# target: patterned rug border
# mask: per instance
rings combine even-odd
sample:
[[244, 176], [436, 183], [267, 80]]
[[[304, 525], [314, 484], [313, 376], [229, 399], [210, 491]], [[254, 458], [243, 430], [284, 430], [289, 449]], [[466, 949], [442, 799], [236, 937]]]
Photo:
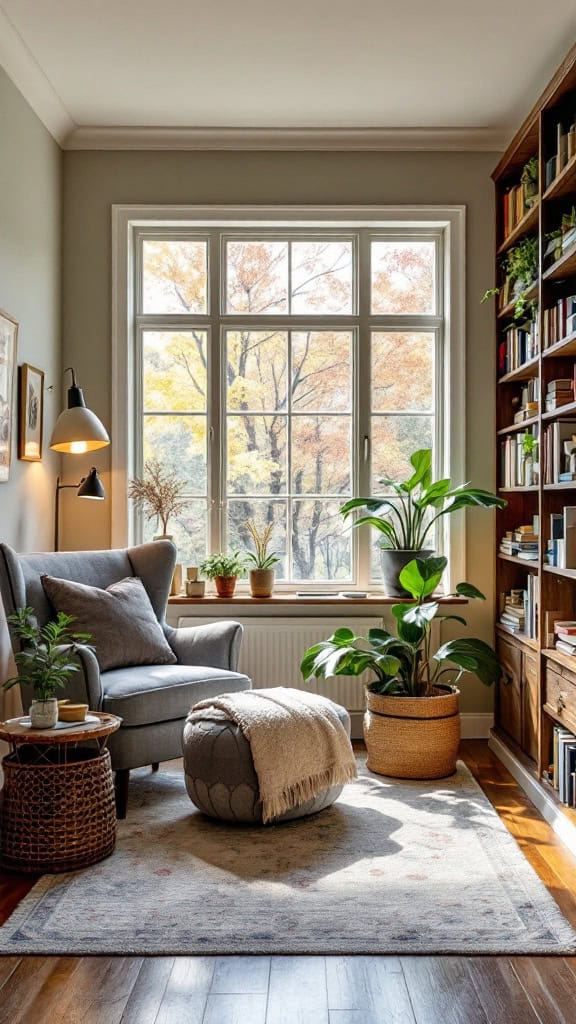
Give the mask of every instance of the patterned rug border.
[[[330, 937], [324, 946], [320, 941], [292, 941], [281, 936], [273, 943], [258, 943], [240, 935], [237, 941], [216, 941], [212, 944], [201, 942], [191, 934], [175, 942], [171, 939], [138, 941], [133, 942], [107, 935], [105, 941], [73, 940], [22, 939], [17, 937], [28, 916], [40, 906], [43, 898], [54, 888], [98, 866], [67, 874], [42, 876], [0, 929], [0, 955], [119, 956], [187, 956], [284, 955], [356, 956], [374, 955], [445, 956], [563, 956], [576, 954], [576, 933], [549, 891], [525, 857], [520, 847], [493, 807], [475, 778], [463, 762], [458, 762], [458, 771], [491, 815], [491, 841], [496, 840], [498, 853], [511, 851], [528, 898], [537, 904], [540, 917], [557, 937], [557, 941], [544, 943], [530, 939], [525, 942], [515, 940], [512, 946], [502, 941], [463, 946], [431, 940], [425, 949], [413, 943], [383, 942], [367, 937], [364, 944], [355, 941], [349, 945], [345, 938], [337, 947]], [[298, 829], [299, 821], [284, 823], [280, 828], [290, 830]], [[497, 857], [503, 867], [502, 874], [510, 868], [510, 864]], [[367, 778], [382, 778], [367, 772]]]

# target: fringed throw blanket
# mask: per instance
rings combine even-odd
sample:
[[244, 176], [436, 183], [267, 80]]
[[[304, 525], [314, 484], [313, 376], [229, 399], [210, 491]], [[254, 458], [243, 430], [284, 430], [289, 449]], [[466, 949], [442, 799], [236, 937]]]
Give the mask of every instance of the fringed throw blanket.
[[332, 785], [344, 784], [357, 777], [356, 763], [348, 735], [332, 703], [324, 697], [289, 688], [278, 687], [226, 694], [204, 700], [194, 706], [189, 717], [194, 720], [210, 717], [223, 717], [236, 723], [250, 743], [254, 765], [259, 784], [263, 821], [268, 822], [294, 807], [305, 802]]

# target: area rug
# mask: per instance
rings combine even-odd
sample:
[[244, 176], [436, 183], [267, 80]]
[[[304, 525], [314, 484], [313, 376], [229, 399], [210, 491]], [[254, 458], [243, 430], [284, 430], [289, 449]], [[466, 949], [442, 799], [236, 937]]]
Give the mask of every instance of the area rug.
[[273, 827], [231, 826], [204, 818], [189, 801], [178, 762], [154, 775], [145, 769], [132, 773], [128, 819], [120, 823], [117, 848], [111, 857], [90, 869], [59, 876], [44, 876], [0, 930], [0, 952], [47, 954], [378, 954], [563, 954], [576, 952], [576, 935], [463, 763], [452, 778], [428, 783], [395, 781], [369, 773], [361, 763], [359, 780], [348, 785], [335, 805], [317, 816]]

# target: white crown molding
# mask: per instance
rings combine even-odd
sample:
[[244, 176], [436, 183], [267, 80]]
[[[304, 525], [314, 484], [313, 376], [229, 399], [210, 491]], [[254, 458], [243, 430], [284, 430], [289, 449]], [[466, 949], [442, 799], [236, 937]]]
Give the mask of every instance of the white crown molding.
[[198, 150], [305, 151], [420, 151], [503, 152], [510, 139], [513, 130], [478, 128], [270, 128], [100, 127], [79, 126], [73, 129], [64, 142], [65, 150]]
[[61, 145], [75, 128], [75, 123], [42, 69], [3, 9], [0, 6], [0, 63], [9, 77], [53, 137]]

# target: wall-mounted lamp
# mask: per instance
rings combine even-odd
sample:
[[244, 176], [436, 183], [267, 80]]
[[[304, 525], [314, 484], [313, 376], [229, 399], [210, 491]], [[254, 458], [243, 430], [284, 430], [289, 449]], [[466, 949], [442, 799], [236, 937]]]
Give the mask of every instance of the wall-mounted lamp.
[[71, 366], [63, 371], [72, 373], [72, 385], [68, 388], [67, 407], [59, 416], [54, 426], [49, 445], [51, 449], [64, 453], [81, 454], [97, 450], [110, 444], [109, 435], [98, 417], [86, 406], [82, 390], [77, 384], [75, 372]]
[[59, 476], [57, 479], [55, 497], [55, 519], [54, 550], [59, 551], [60, 491], [64, 489], [77, 489], [77, 496], [97, 500], [102, 500], [106, 497], [104, 487], [98, 475], [96, 468], [92, 467], [88, 475], [82, 478], [79, 484], [62, 484]]

